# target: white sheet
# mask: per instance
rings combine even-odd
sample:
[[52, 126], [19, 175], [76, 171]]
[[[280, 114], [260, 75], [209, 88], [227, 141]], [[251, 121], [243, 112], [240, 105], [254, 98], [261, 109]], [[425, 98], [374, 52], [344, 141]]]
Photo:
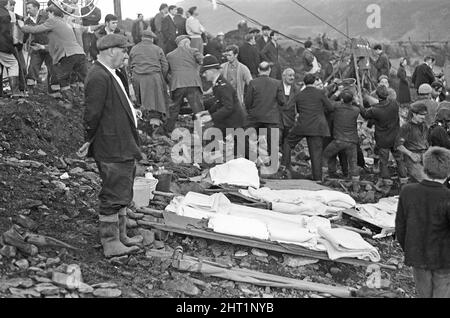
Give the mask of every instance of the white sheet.
[[251, 218], [247, 218], [220, 214], [216, 214], [209, 219], [208, 226], [209, 228], [213, 229], [214, 232], [236, 236], [254, 238], [264, 240], [269, 240], [270, 237], [269, 232], [265, 223]]
[[210, 169], [210, 174], [212, 182], [216, 185], [225, 184], [235, 185], [239, 186], [259, 188], [260, 186], [260, 182], [257, 168], [256, 164], [244, 158], [237, 158], [239, 159], [231, 160], [224, 164], [216, 166]]

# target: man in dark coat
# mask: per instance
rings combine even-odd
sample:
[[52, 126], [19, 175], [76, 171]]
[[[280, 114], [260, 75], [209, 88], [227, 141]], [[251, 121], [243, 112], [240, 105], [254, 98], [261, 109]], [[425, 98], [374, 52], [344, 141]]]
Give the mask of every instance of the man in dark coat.
[[262, 29], [262, 34], [257, 40], [257, 47], [259, 51], [260, 53], [270, 41], [270, 37], [271, 29], [269, 26], [263, 26]]
[[435, 62], [435, 58], [430, 56], [426, 56], [424, 60], [424, 63], [416, 67], [412, 76], [412, 83], [414, 83], [415, 89], [416, 87], [417, 91], [422, 84], [427, 84], [431, 85], [435, 80], [435, 77], [433, 71], [433, 66]]
[[258, 137], [259, 135], [259, 129], [266, 129], [266, 133], [268, 152], [268, 156], [277, 156], [275, 159], [278, 159], [278, 153], [280, 151], [272, 152], [273, 148], [279, 145], [279, 138], [277, 143], [273, 144], [274, 140], [272, 140], [272, 130], [276, 130], [279, 136], [279, 132], [282, 127], [281, 110], [285, 103], [285, 96], [280, 81], [269, 77], [271, 70], [270, 64], [267, 62], [262, 62], [259, 66], [259, 76], [248, 84], [244, 102], [248, 113], [248, 120], [247, 127], [256, 129]]
[[134, 44], [137, 44], [141, 42], [142, 38], [142, 32], [148, 28], [148, 24], [144, 21], [144, 17], [142, 14], [138, 14], [138, 19], [133, 23], [132, 28], [132, 35]]
[[444, 148], [432, 147], [424, 155], [424, 168], [426, 179], [417, 184], [406, 185], [401, 191], [396, 215], [395, 226], [396, 237], [405, 255], [405, 265], [412, 267], [417, 293], [420, 298], [450, 298], [450, 190], [446, 188], [445, 181], [450, 175], [450, 151]]
[[225, 49], [223, 39], [224, 35], [223, 33], [219, 33], [214, 39], [211, 35], [208, 39], [206, 46], [205, 44], [204, 53], [205, 55], [209, 54], [214, 56], [215, 57], [216, 57], [219, 62], [224, 63], [226, 62], [226, 58], [224, 58], [223, 53], [224, 48]]
[[245, 37], [245, 43], [239, 47], [238, 61], [247, 66], [253, 78], [256, 78], [258, 74], [258, 67], [261, 61], [261, 57], [256, 45], [256, 38], [254, 34], [247, 34]]
[[86, 142], [79, 152], [79, 156], [87, 156], [95, 159], [102, 181], [102, 188], [99, 195], [100, 205], [99, 211], [100, 227], [100, 237], [105, 257], [113, 257], [130, 254], [140, 249], [135, 246], [142, 242], [142, 237], [129, 238], [126, 232], [127, 212], [133, 198], [133, 187], [136, 168], [136, 160], [141, 159], [137, 126], [138, 125], [136, 112], [125, 89], [126, 85], [116, 73], [127, 57], [127, 49], [130, 45], [124, 36], [111, 34], [99, 39], [98, 46], [100, 53], [97, 61], [90, 70], [86, 80], [85, 103], [86, 107], [84, 119], [86, 131]]
[[177, 8], [177, 12], [174, 18], [174, 22], [178, 31], [178, 35], [187, 35], [186, 28], [186, 18], [182, 16], [184, 12], [183, 8], [179, 7]]
[[178, 30], [174, 20], [177, 8], [176, 6], [172, 5], [169, 8], [169, 14], [163, 18], [162, 22], [161, 31], [164, 51], [166, 55], [178, 47], [174, 41], [178, 35]]
[[271, 68], [272, 70], [270, 77], [280, 80], [281, 80], [281, 67], [279, 63], [279, 45], [277, 42], [278, 36], [278, 32], [276, 31], [271, 31], [270, 36], [270, 41], [269, 41], [261, 52], [262, 59], [272, 64]]
[[378, 57], [374, 64], [377, 71], [377, 77], [375, 78], [379, 79], [382, 75], [389, 77], [390, 65], [391, 67], [388, 56], [383, 52], [382, 47], [380, 44], [378, 44], [374, 46], [375, 53], [376, 53]]
[[324, 137], [330, 137], [329, 127], [324, 113], [333, 111], [333, 107], [323, 91], [315, 87], [316, 77], [311, 74], [306, 74], [304, 81], [306, 88], [297, 95], [295, 101], [298, 116], [295, 125], [292, 129], [288, 137], [288, 141], [292, 150], [301, 140], [306, 137], [311, 160], [312, 172], [312, 177], [314, 181], [322, 181], [322, 163], [323, 141]]
[[95, 32], [96, 40], [91, 47], [91, 51], [90, 52], [92, 59], [96, 60], [97, 59], [98, 51], [96, 43], [99, 39], [109, 34], [123, 34], [123, 33], [118, 27], [118, 19], [115, 15], [109, 14], [105, 16], [105, 26], [102, 27]]

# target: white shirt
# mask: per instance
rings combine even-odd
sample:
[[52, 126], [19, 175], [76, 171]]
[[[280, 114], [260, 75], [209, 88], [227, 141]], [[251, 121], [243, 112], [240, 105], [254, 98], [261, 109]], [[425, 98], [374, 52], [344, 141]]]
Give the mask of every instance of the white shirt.
[[284, 92], [286, 96], [290, 96], [291, 89], [291, 85], [288, 85], [283, 82], [284, 90]]
[[99, 64], [100, 63], [112, 74], [114, 78], [121, 88], [124, 94], [128, 101], [128, 103], [133, 115], [134, 121], [136, 127], [137, 129], [138, 124], [136, 112], [135, 108], [134, 108], [132, 103], [128, 96], [126, 91], [121, 80], [117, 75], [114, 69], [111, 68], [101, 61], [100, 57], [98, 60]]

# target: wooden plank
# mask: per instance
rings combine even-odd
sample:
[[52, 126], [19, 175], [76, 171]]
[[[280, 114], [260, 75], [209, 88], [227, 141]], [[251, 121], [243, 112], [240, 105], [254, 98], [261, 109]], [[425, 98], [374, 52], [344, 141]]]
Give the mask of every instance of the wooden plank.
[[353, 209], [345, 209], [347, 210], [343, 210], [342, 213], [353, 217], [361, 221], [368, 223], [381, 229], [387, 230], [390, 231], [394, 230], [395, 232], [395, 228], [391, 227], [383, 227], [382, 225], [378, 224], [372, 220], [368, 218], [365, 218], [360, 215]]
[[318, 190], [332, 190], [331, 188], [321, 185], [316, 182], [310, 180], [298, 179], [280, 180], [266, 179], [262, 180], [266, 183], [262, 186], [269, 188], [273, 190], [287, 190], [292, 189], [317, 191]]
[[[229, 243], [237, 245], [245, 246], [273, 251], [282, 253], [324, 260], [331, 261], [325, 252], [314, 251], [292, 244], [283, 244], [276, 242], [272, 242], [255, 239], [234, 236], [211, 232], [204, 230], [198, 219], [186, 218], [178, 216], [178, 218], [171, 213], [166, 214], [172, 214], [167, 221], [171, 224], [166, 224], [146, 222], [143, 226], [146, 226], [160, 230], [170, 232], [196, 237]], [[377, 264], [381, 267], [388, 269], [396, 270], [397, 268], [393, 266], [375, 263], [357, 259], [345, 258], [334, 260], [337, 262], [360, 266], [368, 266], [372, 264]]]

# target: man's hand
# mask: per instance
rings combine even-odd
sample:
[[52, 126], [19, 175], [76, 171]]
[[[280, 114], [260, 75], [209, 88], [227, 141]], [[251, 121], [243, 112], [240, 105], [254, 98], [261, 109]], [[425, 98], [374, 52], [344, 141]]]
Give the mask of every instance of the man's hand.
[[409, 155], [409, 156], [414, 163], [420, 163], [422, 159], [422, 156], [419, 154], [411, 152]]
[[143, 120], [143, 115], [141, 110], [139, 109], [135, 109], [136, 113], [136, 117], [141, 120]]
[[87, 156], [89, 148], [91, 144], [90, 142], [86, 142], [78, 151], [77, 153], [76, 153], [79, 158], [85, 158]]
[[34, 51], [45, 50], [45, 46], [41, 44], [37, 43], [35, 43], [31, 45], [30, 48]]
[[19, 28], [23, 28], [25, 24], [24, 21], [20, 20], [17, 20], [17, 26], [18, 24]]

